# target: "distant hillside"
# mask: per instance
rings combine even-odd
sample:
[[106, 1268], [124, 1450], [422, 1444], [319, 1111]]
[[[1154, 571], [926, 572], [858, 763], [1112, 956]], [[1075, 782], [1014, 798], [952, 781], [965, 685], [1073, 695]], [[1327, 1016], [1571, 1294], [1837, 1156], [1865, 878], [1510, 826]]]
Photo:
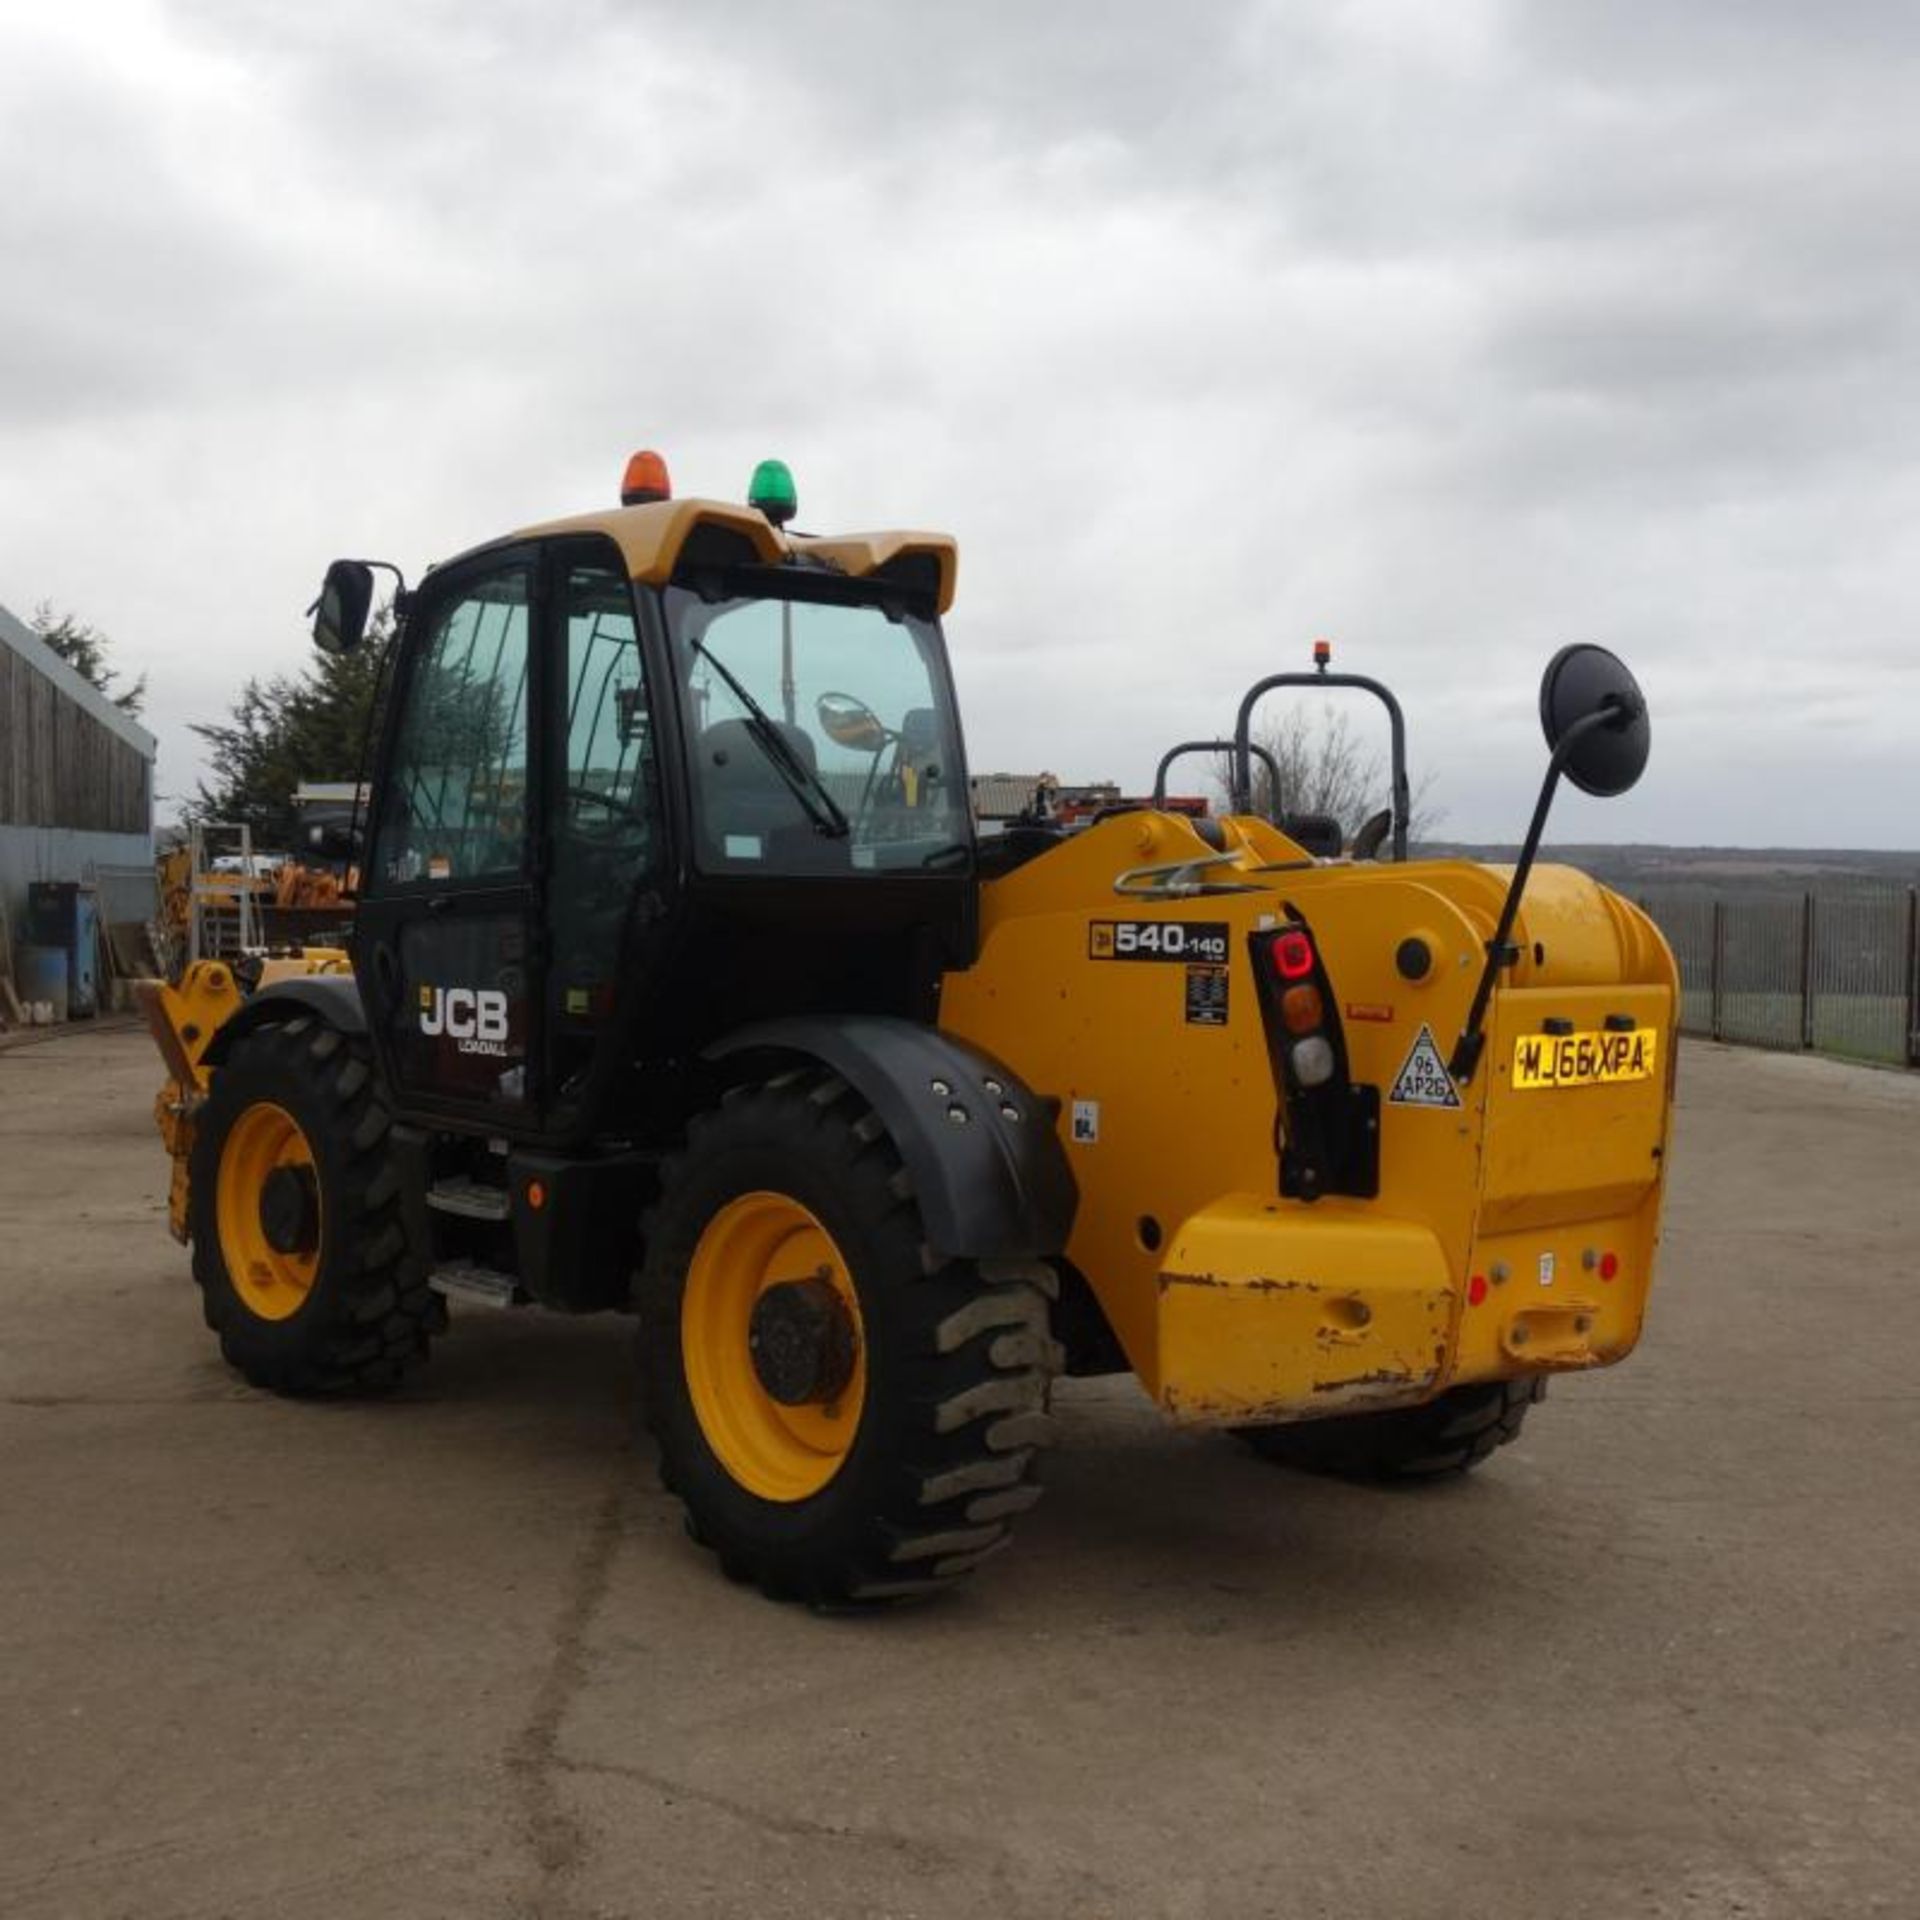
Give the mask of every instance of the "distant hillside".
[[[1920, 853], [1864, 850], [1712, 848], [1597, 843], [1549, 845], [1542, 848], [1541, 860], [1576, 866], [1626, 893], [1643, 888], [1680, 885], [1727, 892], [1815, 892], [1865, 883], [1906, 886], [1920, 883]], [[1459, 857], [1506, 864], [1518, 856], [1518, 845], [1432, 842], [1415, 849], [1425, 857]]]

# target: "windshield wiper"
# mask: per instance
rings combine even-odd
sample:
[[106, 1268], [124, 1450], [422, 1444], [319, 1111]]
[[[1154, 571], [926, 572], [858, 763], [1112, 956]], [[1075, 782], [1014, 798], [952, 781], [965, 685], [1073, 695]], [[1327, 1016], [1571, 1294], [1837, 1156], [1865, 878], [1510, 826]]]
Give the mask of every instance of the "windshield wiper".
[[692, 637], [689, 645], [713, 666], [747, 712], [747, 729], [822, 836], [838, 838], [850, 834], [850, 821], [814, 770], [807, 765], [778, 726], [730, 670], [698, 637]]

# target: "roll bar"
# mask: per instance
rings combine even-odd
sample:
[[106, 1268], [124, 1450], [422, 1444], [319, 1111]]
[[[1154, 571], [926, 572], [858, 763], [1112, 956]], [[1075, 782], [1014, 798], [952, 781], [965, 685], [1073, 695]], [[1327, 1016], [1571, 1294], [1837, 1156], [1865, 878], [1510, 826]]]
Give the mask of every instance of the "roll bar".
[[1407, 861], [1410, 814], [1410, 791], [1406, 767], [1404, 718], [1397, 699], [1385, 685], [1368, 677], [1334, 672], [1323, 662], [1312, 672], [1284, 672], [1260, 680], [1247, 692], [1240, 705], [1235, 729], [1231, 804], [1236, 812], [1251, 812], [1251, 757], [1255, 749], [1251, 737], [1251, 715], [1260, 698], [1279, 687], [1352, 687], [1374, 695], [1387, 709], [1391, 728], [1391, 798], [1394, 859]]
[[[1209, 752], [1233, 756], [1235, 749], [1234, 741], [1224, 739], [1187, 741], [1176, 746], [1163, 755], [1157, 767], [1151, 802], [1157, 808], [1164, 806], [1169, 769], [1177, 759], [1191, 753]], [[1280, 772], [1275, 756], [1264, 745], [1249, 742], [1249, 751], [1264, 763], [1270, 779], [1271, 807], [1277, 819], [1280, 806]]]

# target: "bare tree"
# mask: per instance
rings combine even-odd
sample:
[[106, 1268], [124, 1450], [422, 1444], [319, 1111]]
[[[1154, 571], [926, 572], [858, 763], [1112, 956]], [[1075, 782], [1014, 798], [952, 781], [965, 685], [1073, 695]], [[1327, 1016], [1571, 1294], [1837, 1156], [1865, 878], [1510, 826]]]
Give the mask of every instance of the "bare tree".
[[[1280, 772], [1280, 807], [1274, 807], [1270, 776], [1257, 756], [1252, 767], [1254, 811], [1270, 818], [1282, 813], [1327, 815], [1339, 823], [1349, 842], [1366, 818], [1391, 806], [1390, 767], [1385, 753], [1362, 736], [1347, 708], [1315, 711], [1297, 701], [1253, 732], [1254, 742], [1269, 751]], [[1412, 783], [1409, 836], [1413, 841], [1430, 837], [1444, 818], [1444, 809], [1432, 803], [1433, 775], [1429, 772]], [[1229, 756], [1217, 758], [1214, 778], [1223, 795], [1231, 795], [1232, 769]]]

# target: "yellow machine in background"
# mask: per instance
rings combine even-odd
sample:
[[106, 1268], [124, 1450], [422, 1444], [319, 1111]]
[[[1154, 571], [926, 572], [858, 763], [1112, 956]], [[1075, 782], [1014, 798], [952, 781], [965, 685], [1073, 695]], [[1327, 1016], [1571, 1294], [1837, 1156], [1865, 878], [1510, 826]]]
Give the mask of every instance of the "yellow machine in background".
[[[676, 498], [652, 453], [631, 463], [620, 509], [536, 526], [464, 553], [397, 597], [396, 653], [368, 795], [351, 952], [199, 963], [145, 998], [170, 1077], [157, 1112], [174, 1167], [171, 1212], [225, 1355], [254, 1383], [290, 1394], [390, 1388], [423, 1360], [451, 1300], [639, 1313], [645, 1416], [694, 1538], [767, 1593], [825, 1603], [922, 1593], [972, 1570], [1036, 1501], [1053, 1374], [1129, 1371], [1174, 1422], [1231, 1429], [1278, 1461], [1373, 1475], [1420, 1478], [1474, 1467], [1514, 1435], [1550, 1376], [1617, 1362], [1640, 1337], [1652, 1274], [1671, 1112], [1678, 977], [1661, 935], [1635, 907], [1574, 870], [1533, 865], [1558, 779], [1607, 795], [1637, 780], [1649, 750], [1647, 708], [1627, 669], [1599, 647], [1563, 648], [1541, 683], [1549, 771], [1515, 867], [1410, 858], [1404, 724], [1380, 684], [1330, 670], [1268, 676], [1244, 696], [1232, 741], [1233, 803], [1218, 821], [1153, 805], [977, 835], [940, 619], [952, 602], [958, 556], [940, 534], [793, 535], [791, 475], [766, 462], [746, 504]], [[1360, 828], [1254, 803], [1255, 703], [1299, 685], [1358, 688], [1385, 703], [1393, 733], [1391, 805]], [[338, 561], [317, 601], [320, 645], [358, 645], [372, 604], [370, 563]]]
[[189, 1168], [195, 1117], [207, 1094], [211, 1070], [206, 1056], [226, 1022], [240, 1009], [249, 995], [298, 978], [351, 975], [350, 961], [345, 949], [313, 947], [294, 954], [249, 956], [244, 962], [252, 984], [244, 989], [234, 964], [220, 960], [196, 960], [183, 969], [180, 981], [144, 980], [133, 983], [136, 998], [170, 1076], [155, 1099], [155, 1120], [173, 1164], [169, 1195], [169, 1227], [175, 1239], [186, 1245], [190, 1241]]

